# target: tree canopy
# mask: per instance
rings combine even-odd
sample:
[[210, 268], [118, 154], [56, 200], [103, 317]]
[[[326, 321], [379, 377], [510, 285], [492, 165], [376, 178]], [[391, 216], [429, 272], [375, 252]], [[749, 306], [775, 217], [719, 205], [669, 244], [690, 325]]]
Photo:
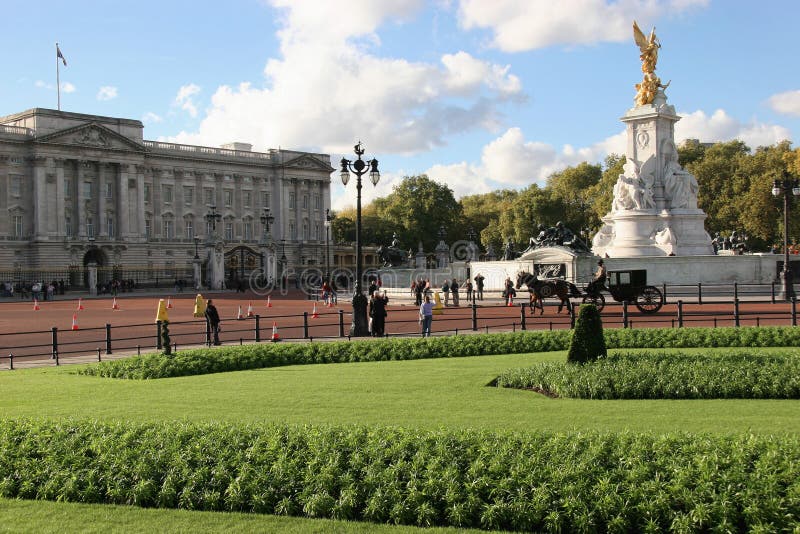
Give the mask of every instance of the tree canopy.
[[[585, 229], [593, 233], [602, 225], [601, 218], [610, 212], [614, 186], [625, 162], [625, 156], [610, 154], [602, 164], [581, 163], [550, 175], [543, 186], [534, 183], [521, 190], [503, 189], [456, 199], [450, 188], [424, 175], [406, 177], [385, 197], [379, 198], [362, 209], [363, 242], [376, 245], [389, 243], [395, 231], [403, 247], [415, 250], [421, 241], [425, 251], [432, 251], [438, 242], [439, 227], [445, 227], [448, 245], [466, 238], [470, 228], [474, 229], [484, 250], [490, 243], [496, 252], [502, 251], [504, 242], [511, 238], [523, 249], [527, 245], [528, 239], [538, 233], [537, 225], [553, 226], [560, 221], [577, 233]], [[681, 165], [698, 178], [698, 206], [708, 214], [704, 225], [712, 236], [716, 231], [728, 236], [732, 231], [744, 231], [749, 236], [752, 249], [765, 250], [782, 241], [783, 199], [775, 199], [771, 193], [772, 183], [789, 172], [791, 176], [800, 176], [800, 149], [792, 149], [788, 141], [752, 150], [739, 140], [708, 145], [689, 140], [678, 148]], [[338, 213], [333, 225], [333, 234], [337, 241], [355, 241], [355, 209], [349, 208]], [[790, 223], [790, 243], [800, 236], [800, 217], [793, 217]]]

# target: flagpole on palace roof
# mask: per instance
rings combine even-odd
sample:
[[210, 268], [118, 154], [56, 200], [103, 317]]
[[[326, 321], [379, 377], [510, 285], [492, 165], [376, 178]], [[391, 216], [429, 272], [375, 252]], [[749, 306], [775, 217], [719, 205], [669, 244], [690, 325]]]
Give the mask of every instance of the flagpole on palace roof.
[[57, 78], [57, 108], [60, 112], [60, 81], [59, 62], [59, 58], [60, 52], [59, 47], [56, 41], [56, 49], [57, 53], [56, 56]]

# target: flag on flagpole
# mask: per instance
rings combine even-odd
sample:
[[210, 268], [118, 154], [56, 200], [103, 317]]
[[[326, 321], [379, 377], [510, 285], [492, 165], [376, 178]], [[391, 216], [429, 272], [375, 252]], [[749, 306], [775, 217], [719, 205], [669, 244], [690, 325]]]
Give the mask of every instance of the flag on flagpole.
[[57, 43], [57, 60], [59, 57], [62, 61], [64, 66], [67, 66], [67, 63]]

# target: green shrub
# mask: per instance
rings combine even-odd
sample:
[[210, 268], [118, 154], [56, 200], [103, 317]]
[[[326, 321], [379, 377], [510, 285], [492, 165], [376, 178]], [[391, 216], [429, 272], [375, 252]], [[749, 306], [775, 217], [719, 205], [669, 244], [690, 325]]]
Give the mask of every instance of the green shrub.
[[[160, 354], [154, 353], [91, 365], [77, 371], [83, 374], [116, 378], [151, 379], [292, 365], [416, 359], [557, 351], [568, 349], [572, 334], [570, 330], [557, 330], [422, 338], [404, 338], [316, 343], [270, 343], [185, 350], [168, 358]], [[757, 339], [758, 346], [785, 346], [800, 347], [800, 328], [788, 327], [742, 328], [608, 329], [603, 331], [606, 347], [614, 348], [745, 347]]]
[[605, 340], [603, 334], [602, 320], [596, 306], [592, 304], [581, 305], [566, 360], [571, 363], [587, 363], [607, 355]]
[[778, 354], [761, 351], [746, 351], [738, 350], [715, 355], [655, 352], [619, 353], [586, 365], [578, 366], [561, 363], [542, 363], [530, 368], [509, 370], [497, 378], [498, 387], [530, 388], [564, 397], [595, 399], [705, 399], [728, 398], [800, 399], [800, 352]]
[[789, 436], [715, 436], [680, 433], [664, 435], [632, 433], [502, 433], [472, 430], [461, 431], [347, 427], [312, 427], [172, 423], [150, 424], [0, 420], [0, 497], [224, 511], [236, 511], [433, 526], [531, 531], [670, 531], [679, 523], [685, 531], [707, 531], [712, 524], [728, 531], [790, 531], [800, 522], [797, 481], [800, 477], [800, 439]]

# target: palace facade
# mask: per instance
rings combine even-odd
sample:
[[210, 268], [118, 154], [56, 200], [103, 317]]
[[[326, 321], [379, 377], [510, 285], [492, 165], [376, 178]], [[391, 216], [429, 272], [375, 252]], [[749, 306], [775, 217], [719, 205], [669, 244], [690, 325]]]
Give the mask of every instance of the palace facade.
[[267, 277], [324, 268], [326, 249], [326, 209], [330, 209], [330, 155], [278, 149], [254, 153], [248, 143], [234, 143], [218, 148], [144, 140], [142, 121], [36, 108], [0, 118], [0, 281], [68, 279], [71, 286], [87, 284], [86, 265], [97, 264], [99, 282], [116, 278], [146, 283], [176, 277], [191, 283], [194, 263], [203, 263], [204, 278], [215, 255], [224, 263], [224, 278], [227, 282], [248, 278], [253, 271], [262, 267]]

